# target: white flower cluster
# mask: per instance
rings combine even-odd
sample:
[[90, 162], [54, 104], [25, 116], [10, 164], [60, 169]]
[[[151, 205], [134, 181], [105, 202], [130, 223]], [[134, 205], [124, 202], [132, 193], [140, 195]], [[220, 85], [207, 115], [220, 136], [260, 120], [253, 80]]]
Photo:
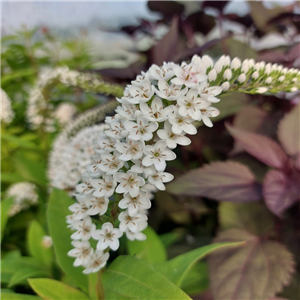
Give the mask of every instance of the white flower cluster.
[[[42, 70], [40, 74], [35, 87], [30, 92], [28, 100], [27, 113], [27, 119], [32, 129], [36, 129], [43, 125], [44, 130], [51, 132], [55, 130], [54, 124], [55, 122], [55, 118], [61, 116], [58, 112], [54, 112], [53, 105], [50, 100], [50, 90], [60, 82], [66, 86], [77, 86], [87, 91], [98, 91], [95, 87], [99, 87], [100, 92], [106, 93], [110, 93], [110, 89], [115, 89], [113, 85], [105, 85], [102, 80], [98, 79], [94, 74], [83, 73], [69, 69], [69, 68], [65, 66], [63, 67], [57, 67], [53, 69], [47, 68]], [[68, 115], [75, 110], [68, 111]]]
[[35, 190], [36, 186], [34, 184], [27, 182], [20, 182], [10, 186], [6, 192], [6, 197], [9, 198], [13, 197], [13, 203], [9, 211], [9, 216], [12, 216], [18, 213], [22, 210], [28, 209], [29, 207], [38, 203], [38, 196]]
[[1, 89], [1, 122], [8, 124], [11, 123], [15, 115], [12, 109], [11, 105], [11, 101], [10, 99], [4, 90]]
[[[122, 98], [117, 100], [122, 104], [117, 108], [115, 117], [107, 117], [105, 121], [108, 127], [104, 132], [100, 131], [95, 150], [94, 163], [87, 167], [83, 178], [84, 182], [76, 186], [76, 197], [78, 202], [69, 207], [73, 214], [68, 217], [69, 226], [76, 232], [72, 236], [74, 249], [68, 253], [76, 258], [74, 265], [81, 265], [85, 267], [85, 273], [95, 272], [104, 266], [108, 256], [107, 249], [117, 250], [119, 246], [119, 239], [124, 232], [129, 240], [142, 240], [146, 238], [142, 232], [147, 226], [147, 211], [151, 205], [151, 191], [165, 189], [164, 183], [170, 182], [174, 176], [165, 171], [167, 161], [175, 160], [176, 156], [172, 149], [176, 148], [177, 144], [188, 145], [191, 141], [185, 134], [196, 134], [196, 129], [192, 122], [201, 120], [208, 126], [212, 126], [210, 118], [219, 114], [218, 110], [210, 105], [220, 101], [215, 97], [222, 92], [222, 88], [218, 86], [210, 86], [207, 80], [205, 60], [195, 56], [190, 64], [184, 63], [180, 66], [172, 63], [166, 63], [161, 67], [154, 65], [148, 71], [140, 76], [127, 87]], [[102, 224], [101, 229], [97, 229], [91, 218], [99, 216], [103, 220], [108, 209], [113, 217], [113, 221]], [[96, 251], [91, 247], [89, 241], [90, 237], [98, 241]]]
[[76, 185], [80, 182], [83, 173], [88, 165], [92, 164], [92, 155], [95, 154], [94, 149], [94, 142], [97, 138], [100, 131], [107, 126], [103, 124], [101, 125], [94, 125], [94, 126], [85, 128], [78, 132], [75, 136], [68, 138], [66, 134], [61, 134], [56, 140], [53, 145], [53, 148], [50, 154], [48, 169], [48, 177], [50, 182], [50, 186], [72, 192], [74, 191]]
[[[229, 57], [223, 55], [215, 64], [209, 56], [194, 56], [189, 64], [184, 61], [181, 65], [166, 63], [160, 67], [153, 65], [147, 72], [140, 75], [127, 86], [121, 99], [117, 99], [121, 105], [115, 109], [116, 116], [106, 118], [107, 129], [99, 133], [92, 164], [87, 167], [83, 177], [83, 183], [77, 185], [75, 194], [77, 202], [69, 207], [72, 214], [66, 218], [70, 228], [75, 231], [72, 235], [74, 249], [69, 251], [69, 255], [76, 258], [74, 266], [85, 266], [84, 273], [96, 272], [104, 266], [109, 256], [108, 249], [117, 250], [119, 246], [119, 238], [124, 234], [131, 240], [143, 240], [147, 237], [142, 232], [147, 226], [147, 211], [151, 205], [151, 191], [165, 190], [165, 183], [170, 182], [174, 176], [165, 172], [166, 162], [174, 160], [176, 156], [172, 150], [178, 145], [188, 145], [191, 141], [185, 134], [195, 135], [197, 130], [193, 123], [200, 120], [209, 127], [213, 125], [210, 118], [218, 115], [220, 111], [211, 105], [220, 101], [216, 96], [229, 89], [253, 93], [262, 93], [275, 88], [271, 85], [261, 88], [262, 84], [269, 82], [266, 77], [267, 64], [247, 60], [241, 62], [237, 57], [231, 61]], [[289, 91], [296, 82], [292, 78], [299, 75], [298, 71], [285, 70], [279, 66], [271, 65], [269, 75], [274, 77], [272, 81], [278, 83], [281, 79], [281, 73], [285, 72], [285, 89]], [[90, 244], [91, 237], [97, 241], [96, 251]]]
[[73, 118], [76, 113], [77, 113], [77, 109], [75, 105], [71, 103], [66, 102], [62, 102], [64, 103], [59, 104], [57, 108], [55, 110], [53, 114], [56, 120], [57, 118], [58, 122], [62, 128], [63, 127], [66, 126]]

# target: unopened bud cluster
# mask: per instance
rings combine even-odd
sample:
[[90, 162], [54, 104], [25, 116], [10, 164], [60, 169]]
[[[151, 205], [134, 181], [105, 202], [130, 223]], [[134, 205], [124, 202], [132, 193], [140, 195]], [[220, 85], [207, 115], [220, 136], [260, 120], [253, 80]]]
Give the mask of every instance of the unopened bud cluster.
[[[218, 110], [211, 105], [220, 101], [216, 96], [227, 90], [237, 90], [249, 93], [258, 93], [276, 89], [273, 81], [264, 91], [260, 90], [261, 83], [265, 84], [266, 75], [260, 65], [251, 60], [242, 62], [236, 58], [231, 61], [229, 57], [223, 56], [215, 64], [209, 56], [199, 57], [195, 55], [190, 63], [184, 62], [180, 65], [167, 63], [160, 67], [153, 65], [147, 72], [140, 75], [126, 87], [123, 97], [119, 99], [120, 105], [116, 108], [114, 117], [107, 117], [105, 121], [107, 128], [100, 132], [95, 147], [94, 163], [87, 167], [83, 177], [83, 183], [76, 186], [76, 203], [69, 208], [72, 213], [67, 219], [69, 226], [74, 232], [71, 237], [74, 248], [68, 254], [76, 259], [73, 265], [85, 267], [84, 273], [96, 272], [104, 266], [109, 257], [108, 250], [118, 250], [120, 237], [124, 234], [131, 240], [143, 240], [147, 237], [141, 232], [147, 227], [147, 211], [151, 205], [152, 192], [156, 190], [165, 190], [165, 183], [170, 182], [174, 176], [165, 172], [166, 162], [174, 160], [176, 156], [172, 150], [178, 145], [188, 145], [191, 141], [185, 134], [196, 134], [197, 130], [193, 123], [201, 120], [208, 128], [213, 125], [211, 119], [219, 114]], [[286, 70], [285, 91], [289, 91], [292, 86], [299, 86], [299, 82], [293, 81], [291, 77], [299, 79], [299, 72]], [[279, 79], [283, 70], [277, 65], [268, 75]], [[98, 242], [95, 250], [89, 241], [92, 238]], [[258, 72], [258, 77], [253, 79], [252, 74]]]
[[[86, 92], [103, 94], [117, 96], [122, 95], [123, 89], [118, 85], [106, 83], [98, 78], [94, 74], [82, 73], [72, 70], [67, 67], [57, 67], [53, 69], [46, 69], [42, 70], [35, 87], [30, 92], [28, 100], [27, 115], [27, 119], [32, 129], [36, 129], [42, 126], [44, 130], [51, 132], [55, 130], [55, 120], [60, 121], [59, 119], [60, 113], [54, 110], [54, 106], [51, 100], [51, 91], [56, 85], [60, 83], [66, 86], [71, 86], [78, 87]], [[60, 122], [64, 124], [68, 122]]]

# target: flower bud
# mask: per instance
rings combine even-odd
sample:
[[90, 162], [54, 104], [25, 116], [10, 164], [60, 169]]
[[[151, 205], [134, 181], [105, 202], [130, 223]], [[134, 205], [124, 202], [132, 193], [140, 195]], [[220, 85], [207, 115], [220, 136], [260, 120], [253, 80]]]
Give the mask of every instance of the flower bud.
[[246, 78], [246, 75], [243, 73], [239, 75], [238, 79], [237, 79], [239, 83], [241, 83], [245, 82]]
[[278, 79], [279, 82], [283, 82], [285, 78], [286, 77], [282, 75], [282, 77], [281, 75]]
[[230, 80], [232, 76], [232, 71], [230, 69], [226, 69], [223, 75], [223, 78], [226, 80]]
[[241, 60], [238, 58], [234, 58], [231, 63], [231, 69], [236, 70], [241, 67]]
[[225, 57], [223, 55], [215, 64], [214, 68], [218, 74], [219, 73], [222, 71], [225, 61]]
[[228, 90], [230, 87], [230, 83], [227, 81], [225, 82], [221, 85], [223, 92], [229, 91]]
[[248, 64], [249, 67], [253, 67], [255, 63], [254, 59], [249, 59]]
[[271, 77], [269, 77], [264, 81], [268, 84], [270, 84], [271, 83], [273, 78]]
[[224, 66], [230, 66], [230, 60], [231, 62], [230, 56], [226, 55], [228, 56], [225, 56], [224, 61]]
[[297, 87], [292, 87], [291, 90], [291, 92], [295, 92], [299, 90]]
[[252, 78], [256, 80], [259, 76], [259, 73], [256, 71], [252, 74]]
[[272, 65], [271, 70], [271, 71], [275, 71], [277, 69], [278, 65], [278, 63], [277, 65], [276, 63]]
[[267, 90], [268, 92], [268, 88], [266, 87], [259, 87], [256, 92], [260, 94], [262, 94], [266, 92]]
[[217, 73], [215, 69], [212, 69], [208, 74], [208, 81], [211, 81], [209, 82], [216, 80], [217, 76]]
[[242, 69], [241, 67], [241, 71], [244, 73], [247, 73], [249, 71], [249, 67], [248, 64], [243, 64]]
[[213, 67], [213, 61], [210, 56], [206, 55], [205, 54], [202, 58], [202, 62], [203, 64], [206, 68]]

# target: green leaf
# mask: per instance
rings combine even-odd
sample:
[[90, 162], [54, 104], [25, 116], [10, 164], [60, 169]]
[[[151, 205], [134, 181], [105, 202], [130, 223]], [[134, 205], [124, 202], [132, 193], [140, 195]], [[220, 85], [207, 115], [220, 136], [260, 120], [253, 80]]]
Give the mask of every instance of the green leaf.
[[28, 229], [27, 236], [27, 246], [28, 250], [31, 255], [39, 260], [46, 266], [50, 267], [52, 263], [53, 259], [52, 254], [52, 250], [50, 249], [51, 248], [47, 249], [42, 245], [43, 238], [46, 234], [46, 233], [42, 227], [36, 220], [32, 221]]
[[44, 186], [46, 185], [47, 181], [45, 172], [46, 168], [43, 164], [37, 161], [28, 160], [28, 159], [21, 155], [16, 155], [14, 158], [15, 166], [18, 171], [19, 174], [25, 179], [31, 182]]
[[3, 235], [7, 221], [9, 217], [8, 214], [12, 204], [13, 204], [14, 199], [13, 198], [9, 198], [2, 201], [1, 202], [1, 241], [3, 237]]
[[24, 294], [14, 293], [1, 293], [1, 300], [41, 300], [43, 299], [37, 296]]
[[56, 254], [57, 260], [59, 264], [63, 270], [73, 281], [76, 285], [82, 289], [87, 292], [88, 290], [88, 277], [82, 273], [83, 269], [82, 267], [73, 267], [74, 259], [67, 255], [68, 251], [72, 249], [71, 240], [70, 235], [71, 237], [72, 232], [67, 226], [66, 220], [66, 216], [70, 214], [68, 207], [75, 202], [70, 198], [66, 192], [61, 190], [53, 189], [48, 205], [47, 217], [49, 226], [50, 234], [53, 240], [54, 249]]
[[15, 183], [23, 181], [24, 179], [23, 177], [16, 173], [1, 173], [1, 182], [11, 183]]
[[34, 150], [38, 150], [39, 148], [37, 145], [21, 137], [16, 136], [12, 135], [5, 133], [7, 134], [2, 134], [1, 137], [2, 139], [13, 143], [20, 147], [29, 149]]
[[40, 296], [45, 299], [50, 300], [87, 300], [91, 299], [87, 296], [87, 295], [76, 289], [72, 287], [58, 281], [51, 279], [47, 279], [40, 278], [36, 279], [28, 279], [29, 282], [33, 290]]
[[159, 265], [154, 267], [159, 271], [178, 286], [180, 287], [185, 277], [191, 269], [197, 262], [216, 250], [226, 247], [242, 245], [244, 243], [221, 243], [217, 244], [213, 244], [198, 248], [178, 256]]
[[181, 287], [187, 294], [191, 295], [195, 294], [199, 294], [209, 288], [209, 283], [208, 270], [207, 263], [205, 262], [200, 262], [193, 266], [186, 276], [185, 276], [183, 281], [182, 282]]
[[268, 234], [272, 229], [274, 225], [274, 217], [270, 212], [263, 204], [259, 203], [241, 203], [223, 202], [219, 204], [219, 217], [221, 228], [224, 230], [235, 228], [243, 229], [253, 234], [261, 236]]
[[220, 249], [209, 256], [208, 262], [210, 277], [210, 287], [215, 300], [257, 299], [268, 299], [276, 295], [286, 285], [290, 282], [295, 263], [292, 254], [280, 243], [268, 240], [264, 237], [260, 238], [246, 231], [239, 229], [229, 229], [219, 234], [215, 241], [218, 242], [234, 242], [243, 240], [247, 241], [243, 246], [239, 247], [226, 248]]
[[147, 237], [147, 239], [143, 241], [139, 241], [137, 240], [133, 241], [127, 240], [127, 244], [128, 252], [129, 254], [145, 260], [152, 264], [161, 263], [165, 261], [166, 261], [167, 256], [166, 249], [165, 249], [163, 244], [159, 237], [153, 229], [149, 227], [147, 227], [143, 232]]
[[39, 270], [45, 274], [46, 270], [42, 265], [41, 267], [40, 261], [32, 257], [20, 257], [18, 253], [16, 252], [15, 251], [14, 255], [10, 255], [1, 260], [1, 282], [6, 283], [10, 283], [13, 277], [19, 270], [32, 268], [31, 269]]
[[159, 236], [159, 237], [163, 244], [166, 248], [170, 246], [176, 242], [183, 236], [184, 232], [183, 230], [179, 230], [175, 231], [163, 234]]
[[17, 284], [19, 284], [23, 283], [26, 279], [34, 277], [39, 277], [44, 276], [42, 277], [47, 277], [50, 275], [46, 273], [47, 272], [41, 270], [40, 268], [32, 267], [27, 267], [19, 269], [13, 274], [13, 275], [10, 280], [8, 287], [11, 287]]
[[131, 299], [147, 300], [164, 299], [164, 300], [171, 299], [173, 300], [178, 299], [179, 300], [192, 299], [179, 288], [160, 273], [151, 265], [147, 261], [131, 256], [120, 256], [116, 259], [115, 259], [106, 272], [103, 273], [103, 283], [105, 291], [109, 290], [123, 297]]
[[11, 73], [7, 74], [1, 78], [1, 86], [3, 87], [8, 84], [12, 81], [20, 78], [34, 75], [36, 72], [36, 70], [32, 69], [23, 69], [21, 70], [15, 71]]

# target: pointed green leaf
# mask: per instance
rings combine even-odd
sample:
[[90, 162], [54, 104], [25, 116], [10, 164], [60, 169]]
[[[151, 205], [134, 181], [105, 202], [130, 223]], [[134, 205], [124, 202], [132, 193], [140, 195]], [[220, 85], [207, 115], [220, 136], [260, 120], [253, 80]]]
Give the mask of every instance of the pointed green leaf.
[[19, 284], [23, 283], [26, 279], [34, 277], [46, 277], [50, 276], [44, 271], [39, 268], [33, 267], [27, 267], [19, 269], [13, 274], [13, 275], [10, 280], [8, 287], [11, 287], [17, 284]]
[[131, 299], [147, 300], [164, 299], [181, 300], [192, 299], [173, 283], [160, 273], [151, 265], [147, 261], [131, 256], [119, 256], [110, 266], [108, 270], [103, 273], [103, 283], [105, 291], [109, 290], [123, 297]]
[[36, 220], [32, 221], [28, 229], [27, 236], [27, 247], [30, 254], [38, 259], [46, 266], [50, 267], [52, 263], [53, 259], [52, 254], [52, 250], [50, 249], [51, 248], [47, 249], [42, 245], [43, 238], [46, 234], [46, 233], [42, 227]]
[[37, 296], [24, 294], [14, 293], [1, 293], [1, 300], [41, 300], [43, 299]]
[[8, 215], [10, 208], [13, 203], [14, 199], [13, 198], [9, 198], [2, 201], [1, 202], [1, 240], [2, 240], [5, 227], [9, 216]]
[[60, 282], [52, 279], [47, 279], [40, 278], [36, 279], [28, 279], [30, 285], [35, 292], [44, 299], [51, 300], [88, 300], [90, 299], [87, 295], [80, 291], [70, 286]]
[[226, 247], [242, 245], [244, 243], [240, 243], [234, 242], [236, 243], [221, 243], [204, 246], [180, 255], [159, 265], [155, 266], [155, 268], [168, 278], [178, 286], [180, 287], [183, 280], [190, 270], [197, 262], [205, 257], [215, 250]]
[[127, 240], [127, 244], [128, 252], [129, 254], [145, 260], [152, 264], [160, 263], [165, 261], [167, 257], [166, 250], [162, 242], [159, 237], [153, 229], [149, 227], [147, 227], [143, 232], [147, 237], [147, 239], [143, 241], [139, 241], [137, 240], [133, 241]]
[[73, 281], [77, 286], [81, 288], [85, 291], [88, 291], [88, 277], [82, 273], [83, 269], [80, 267], [73, 267], [74, 259], [67, 255], [68, 251], [72, 249], [71, 240], [70, 235], [71, 237], [72, 232], [67, 226], [66, 220], [66, 216], [70, 214], [68, 207], [75, 202], [70, 198], [66, 192], [57, 189], [53, 189], [48, 205], [47, 217], [49, 226], [50, 234], [53, 240], [54, 249], [56, 254], [57, 260], [59, 264], [63, 270]]

